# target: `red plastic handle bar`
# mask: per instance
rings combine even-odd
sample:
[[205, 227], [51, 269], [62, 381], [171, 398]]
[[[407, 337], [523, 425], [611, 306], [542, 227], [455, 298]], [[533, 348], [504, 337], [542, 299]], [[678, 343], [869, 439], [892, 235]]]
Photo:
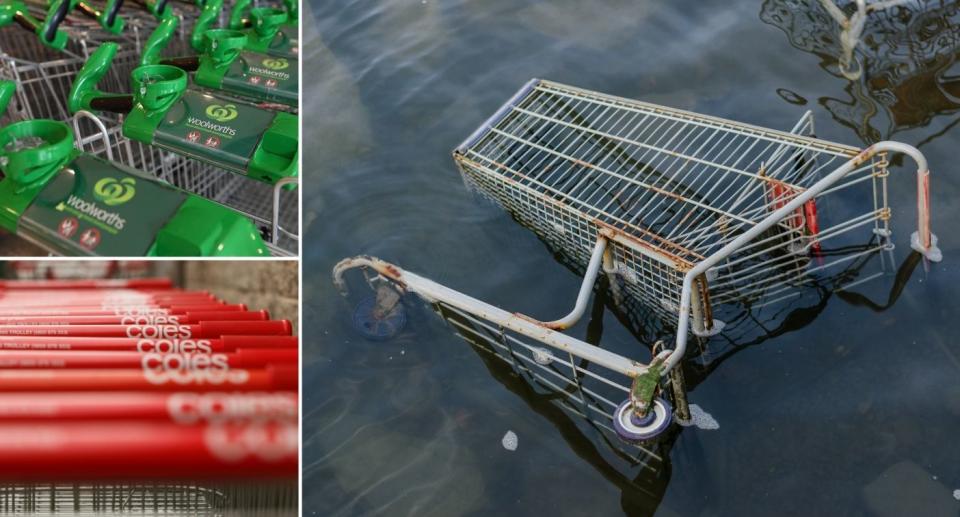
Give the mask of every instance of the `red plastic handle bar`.
[[0, 479], [10, 482], [76, 480], [148, 480], [245, 479], [296, 478], [298, 470], [297, 425], [286, 422], [222, 423], [187, 426], [173, 423], [120, 421], [114, 422], [13, 423], [0, 424]]
[[200, 370], [173, 370], [95, 369], [32, 369], [0, 370], [0, 392], [98, 391], [152, 391], [167, 392], [188, 390], [198, 392], [225, 391], [272, 391], [297, 389], [297, 367], [293, 365], [274, 365], [260, 369]]
[[298, 360], [298, 350], [294, 348], [283, 348], [279, 349], [243, 349], [230, 353], [141, 353], [134, 351], [18, 351], [0, 350], [0, 369], [72, 369], [76, 368], [95, 369], [124, 368], [131, 369], [146, 368], [162, 368], [170, 370], [193, 370], [239, 368], [260, 368], [277, 364], [296, 365]]
[[0, 280], [0, 289], [18, 290], [16, 289], [31, 290], [74, 289], [116, 289], [120, 288], [135, 289], [161, 289], [173, 287], [172, 281], [167, 278], [142, 278], [138, 279], [105, 279], [83, 280]]
[[82, 392], [30, 393], [0, 393], [0, 422], [27, 421], [107, 420], [142, 420], [167, 421], [188, 424], [211, 422], [257, 420], [297, 420], [298, 408], [296, 392], [282, 391], [255, 393], [216, 392], [202, 393], [186, 392], [168, 393], [146, 392]]
[[72, 306], [79, 307], [97, 307], [102, 308], [135, 307], [153, 305], [220, 304], [225, 303], [211, 296], [178, 295], [176, 296], [153, 296], [133, 298], [99, 297], [68, 297], [62, 296], [45, 298], [31, 297], [26, 298], [20, 297], [13, 298], [5, 297], [0, 300], [0, 310], [12, 309], [17, 310], [28, 308], [59, 308]]
[[157, 325], [197, 323], [207, 321], [264, 321], [269, 320], [269, 314], [266, 310], [256, 311], [205, 311], [189, 311], [179, 315], [168, 315], [164, 314], [152, 315], [119, 315], [51, 316], [0, 316], [0, 325]]
[[224, 312], [247, 311], [248, 307], [244, 304], [225, 304], [204, 302], [199, 304], [171, 305], [157, 305], [129, 306], [122, 310], [119, 306], [115, 309], [105, 309], [101, 307], [82, 306], [52, 307], [40, 307], [21, 309], [0, 308], [0, 318], [13, 317], [44, 316], [91, 316], [108, 315], [137, 314], [185, 314], [189, 312]]
[[94, 290], [88, 291], [64, 290], [60, 291], [11, 291], [0, 291], [0, 300], [4, 301], [11, 300], [40, 300], [44, 301], [55, 300], [69, 300], [73, 299], [82, 300], [113, 299], [150, 299], [173, 298], [215, 298], [212, 294], [206, 291], [188, 291], [174, 290], [152, 291], [137, 291], [129, 290], [107, 291]]
[[139, 339], [131, 338], [58, 336], [0, 336], [0, 350], [118, 351], [135, 351], [145, 353], [153, 352], [164, 353], [202, 353], [229, 352], [246, 348], [298, 348], [298, 340], [296, 336], [263, 335], [257, 336], [229, 335], [211, 339]]
[[155, 325], [0, 325], [0, 336], [65, 336], [88, 337], [124, 337], [154, 339], [193, 338], [212, 338], [227, 335], [291, 335], [293, 325], [287, 320], [271, 320], [269, 321], [210, 321], [194, 324], [179, 325], [175, 324]]

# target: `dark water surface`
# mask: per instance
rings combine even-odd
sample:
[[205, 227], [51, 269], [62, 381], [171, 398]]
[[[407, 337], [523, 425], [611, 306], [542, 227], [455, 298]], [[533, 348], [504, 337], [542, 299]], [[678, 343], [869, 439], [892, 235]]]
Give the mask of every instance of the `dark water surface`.
[[[700, 1], [339, 0], [308, 5], [305, 28], [305, 87], [304, 284], [304, 503], [305, 515], [773, 515], [960, 515], [960, 304], [956, 303], [960, 277], [960, 171], [957, 166], [960, 112], [960, 15], [954, 2], [923, 2], [870, 21], [861, 57], [865, 75], [851, 82], [837, 71], [836, 27], [812, 1]], [[339, 259], [362, 253], [375, 255], [499, 306], [548, 318], [568, 312], [580, 281], [532, 232], [466, 190], [450, 156], [451, 150], [533, 76], [609, 93], [779, 129], [789, 129], [805, 110], [813, 110], [819, 137], [859, 146], [889, 138], [920, 146], [932, 166], [933, 227], [946, 257], [939, 265], [910, 260], [909, 235], [916, 223], [914, 175], [908, 166], [892, 168], [890, 191], [897, 265], [906, 264], [898, 283], [893, 273], [855, 290], [871, 298], [823, 293], [819, 303], [761, 338], [723, 343], [731, 352], [691, 388], [690, 399], [720, 422], [718, 430], [682, 429], [665, 448], [667, 460], [652, 470], [617, 459], [603, 439], [585, 432], [501, 365], [491, 364], [427, 308], [412, 311], [404, 333], [386, 343], [363, 340], [350, 325], [353, 297], [345, 301], [331, 285], [330, 270]], [[636, 347], [638, 359], [650, 354], [608, 310], [592, 318], [603, 323], [602, 342]], [[508, 429], [518, 434], [519, 448], [511, 453], [500, 444]], [[583, 339], [586, 329], [580, 324], [570, 334]]]

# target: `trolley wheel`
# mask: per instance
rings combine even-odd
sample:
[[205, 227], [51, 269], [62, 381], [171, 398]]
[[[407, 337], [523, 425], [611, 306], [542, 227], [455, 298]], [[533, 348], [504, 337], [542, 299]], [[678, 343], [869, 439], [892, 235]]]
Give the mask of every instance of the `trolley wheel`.
[[365, 337], [372, 340], [381, 341], [390, 339], [397, 335], [406, 325], [407, 319], [405, 307], [399, 303], [392, 308], [388, 313], [382, 314], [377, 309], [377, 299], [375, 295], [363, 300], [357, 305], [353, 315], [353, 323], [357, 330]]
[[645, 417], [639, 418], [633, 413], [631, 402], [629, 398], [620, 404], [613, 415], [613, 423], [616, 433], [623, 439], [629, 441], [642, 441], [651, 439], [663, 433], [669, 426], [672, 420], [672, 411], [670, 405], [661, 398], [655, 398], [651, 409]]

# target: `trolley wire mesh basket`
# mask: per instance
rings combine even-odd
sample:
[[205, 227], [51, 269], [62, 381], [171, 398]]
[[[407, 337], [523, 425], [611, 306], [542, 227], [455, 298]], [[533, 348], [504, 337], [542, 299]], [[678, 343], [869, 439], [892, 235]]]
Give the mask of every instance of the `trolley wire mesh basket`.
[[291, 482], [249, 483], [192, 483], [142, 482], [138, 483], [86, 483], [0, 484], [0, 512], [11, 513], [90, 515], [116, 514], [123, 515], [229, 515], [246, 517], [288, 515], [296, 509], [298, 500], [297, 484]]
[[[924, 157], [910, 145], [883, 141], [864, 150], [813, 138], [813, 120], [807, 114], [791, 132], [777, 131], [533, 79], [453, 152], [466, 184], [502, 207], [585, 273], [574, 309], [560, 320], [546, 321], [500, 309], [378, 259], [364, 256], [342, 260], [334, 269], [334, 282], [344, 290], [343, 272], [358, 267], [376, 271], [370, 282], [391, 284], [472, 321], [515, 358], [514, 345], [539, 366], [552, 365], [567, 383], [556, 388], [577, 393], [586, 410], [611, 419], [610, 425], [623, 439], [643, 441], [666, 431], [671, 419], [670, 406], [655, 396], [665, 387], [672, 393], [680, 421], [689, 419], [681, 370], [676, 367], [685, 355], [688, 331], [704, 338], [721, 333], [725, 324], [717, 316], [724, 308], [738, 305], [756, 308], [785, 299], [800, 287], [841, 274], [854, 263], [893, 248], [887, 192], [888, 153], [905, 153], [918, 163], [918, 231], [911, 236], [912, 247], [932, 261], [941, 260], [935, 237], [929, 230], [929, 173]], [[649, 363], [638, 362], [635, 350], [613, 352], [560, 333], [580, 320], [602, 269], [616, 299], [630, 299], [654, 313], [677, 336], [673, 350], [656, 343]], [[389, 319], [396, 308], [380, 299], [368, 320]]]

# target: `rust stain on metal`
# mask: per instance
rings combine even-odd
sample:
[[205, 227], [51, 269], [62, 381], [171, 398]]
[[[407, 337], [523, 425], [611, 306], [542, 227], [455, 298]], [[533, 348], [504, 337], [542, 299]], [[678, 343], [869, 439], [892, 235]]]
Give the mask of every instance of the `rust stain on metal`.
[[861, 165], [871, 158], [875, 153], [874, 146], [871, 145], [857, 154], [857, 155], [852, 158], [852, 166], [857, 167]]
[[[668, 250], [663, 247], [658, 247], [644, 241], [629, 233], [619, 229], [612, 225], [596, 218], [591, 221], [596, 225], [601, 228], [601, 232], [605, 231], [609, 232], [610, 238], [619, 237], [624, 239], [655, 254], [659, 255], [673, 262], [675, 268], [681, 269], [685, 266], [692, 267], [689, 261], [679, 255]], [[701, 259], [703, 258], [700, 254], [671, 242], [656, 234], [637, 227], [639, 231], [664, 244], [666, 248], [677, 250], [685, 254]]]
[[517, 318], [524, 321], [531, 323], [539, 327], [550, 330], [562, 330], [566, 327], [556, 324], [552, 324], [548, 322], [544, 322], [522, 313], [516, 312], [511, 315]]
[[687, 202], [687, 199], [680, 195], [651, 185], [647, 188], [652, 191], [677, 200], [683, 202]]
[[395, 266], [391, 264], [387, 264], [384, 269], [387, 275], [396, 280], [399, 280], [402, 274], [400, 270]]
[[710, 300], [710, 293], [706, 274], [701, 274], [697, 279], [697, 287], [701, 293], [701, 302], [703, 307], [704, 323], [705, 330], [712, 330], [713, 324], [712, 306]]

